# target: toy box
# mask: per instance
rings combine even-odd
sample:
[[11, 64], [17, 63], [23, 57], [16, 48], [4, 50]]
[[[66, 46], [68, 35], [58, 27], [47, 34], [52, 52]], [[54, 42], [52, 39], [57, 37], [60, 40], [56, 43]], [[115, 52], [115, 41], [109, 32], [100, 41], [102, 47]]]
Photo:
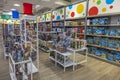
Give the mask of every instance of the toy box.
[[98, 48], [95, 53], [98, 57], [99, 56], [101, 55], [101, 52]]
[[88, 36], [90, 34], [92, 34], [92, 28], [90, 27], [88, 29], [87, 27], [87, 32]]
[[109, 19], [107, 18], [99, 18], [98, 21], [98, 23], [103, 25], [108, 24], [109, 24]]
[[105, 47], [109, 46], [108, 45], [108, 38], [101, 38], [100, 46]]
[[90, 24], [94, 25], [98, 24], [98, 19], [92, 19], [90, 22]]
[[110, 30], [110, 31], [109, 35], [112, 36], [116, 36], [116, 30]]

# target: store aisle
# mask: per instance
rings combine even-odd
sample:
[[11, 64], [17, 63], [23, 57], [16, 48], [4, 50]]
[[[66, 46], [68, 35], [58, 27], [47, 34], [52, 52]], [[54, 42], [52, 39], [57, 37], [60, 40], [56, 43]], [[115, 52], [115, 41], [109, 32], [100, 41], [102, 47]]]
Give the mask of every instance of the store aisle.
[[89, 60], [87, 64], [88, 65], [85, 65], [86, 63], [82, 65], [79, 66], [78, 69], [77, 69], [74, 71], [72, 71], [72, 68], [67, 68], [67, 71], [65, 72], [63, 71], [63, 67], [60, 66], [56, 67], [55, 67], [54, 63], [50, 62], [49, 64], [48, 58], [48, 54], [40, 54], [40, 80], [120, 80], [120, 67], [115, 66], [105, 62], [97, 60], [93, 58], [90, 58], [89, 56]]
[[9, 73], [8, 60], [5, 60], [3, 54], [2, 41], [2, 34], [1, 36], [2, 30], [0, 28], [0, 80], [10, 80]]

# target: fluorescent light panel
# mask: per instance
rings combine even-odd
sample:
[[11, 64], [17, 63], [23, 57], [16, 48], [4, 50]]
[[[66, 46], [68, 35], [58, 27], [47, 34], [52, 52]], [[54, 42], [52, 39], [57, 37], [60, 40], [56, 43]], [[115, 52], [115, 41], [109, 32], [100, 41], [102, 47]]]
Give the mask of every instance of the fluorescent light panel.
[[17, 10], [13, 8], [10, 10], [14, 11]]
[[55, 4], [62, 5], [68, 5], [60, 1], [55, 1]]
[[15, 4], [13, 5], [19, 7], [21, 5], [19, 4]]
[[47, 2], [51, 0], [43, 0], [41, 1], [46, 1]]

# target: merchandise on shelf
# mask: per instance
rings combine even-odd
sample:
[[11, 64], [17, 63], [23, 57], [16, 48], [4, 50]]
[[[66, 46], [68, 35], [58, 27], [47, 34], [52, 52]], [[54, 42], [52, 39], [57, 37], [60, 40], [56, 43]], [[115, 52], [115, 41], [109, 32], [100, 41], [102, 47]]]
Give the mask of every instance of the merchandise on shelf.
[[[109, 18], [106, 17], [106, 18], [95, 18], [95, 19], [91, 19], [87, 21], [90, 22], [90, 25], [106, 25], [106, 24], [109, 24], [110, 21], [109, 21]], [[89, 24], [89, 23], [88, 24]]]
[[65, 26], [78, 26], [85, 25], [85, 22], [83, 21], [66, 21], [65, 24]]

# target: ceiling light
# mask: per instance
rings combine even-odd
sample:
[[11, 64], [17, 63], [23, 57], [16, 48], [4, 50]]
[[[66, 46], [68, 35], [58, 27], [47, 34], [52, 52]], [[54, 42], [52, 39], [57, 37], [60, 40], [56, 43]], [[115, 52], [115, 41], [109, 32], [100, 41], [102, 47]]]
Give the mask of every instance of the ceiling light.
[[10, 11], [8, 12], [3, 12], [3, 14], [10, 15], [12, 15], [12, 12]]
[[19, 4], [15, 4], [13, 5], [19, 7], [21, 5]]
[[55, 4], [62, 5], [68, 5], [60, 1], [55, 1]]
[[51, 1], [49, 0], [41, 0], [44, 1]]
[[41, 7], [40, 6], [40, 5], [36, 5], [35, 8]]
[[17, 10], [13, 8], [10, 10], [14, 11]]

